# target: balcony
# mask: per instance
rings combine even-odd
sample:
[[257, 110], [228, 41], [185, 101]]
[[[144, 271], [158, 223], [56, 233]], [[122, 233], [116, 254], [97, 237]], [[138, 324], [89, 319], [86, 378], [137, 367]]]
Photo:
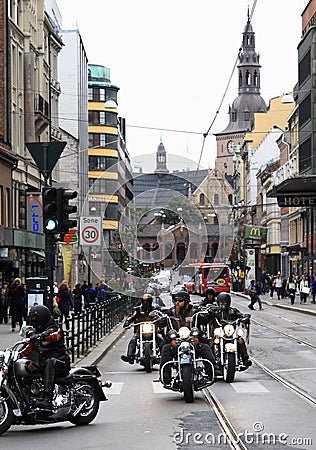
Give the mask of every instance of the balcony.
[[49, 104], [41, 95], [37, 94], [35, 97], [34, 111], [35, 119], [35, 131], [37, 135], [39, 135], [43, 133], [45, 129], [49, 126], [50, 121], [49, 112]]

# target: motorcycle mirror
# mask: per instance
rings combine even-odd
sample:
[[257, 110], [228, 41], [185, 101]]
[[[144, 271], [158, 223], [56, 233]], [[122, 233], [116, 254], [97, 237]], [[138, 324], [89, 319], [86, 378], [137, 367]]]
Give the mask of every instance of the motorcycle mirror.
[[34, 331], [34, 328], [30, 325], [24, 325], [26, 326], [22, 326], [22, 327], [19, 334], [23, 337], [26, 338], [28, 337], [29, 333]]

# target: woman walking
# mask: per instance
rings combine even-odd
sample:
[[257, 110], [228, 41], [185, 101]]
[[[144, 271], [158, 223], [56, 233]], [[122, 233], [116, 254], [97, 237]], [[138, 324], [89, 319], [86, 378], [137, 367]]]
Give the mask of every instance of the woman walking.
[[9, 323], [8, 322], [8, 304], [9, 306], [8, 297], [8, 283], [3, 281], [2, 286], [0, 292], [0, 324], [4, 323], [5, 324]]
[[301, 278], [300, 285], [300, 304], [304, 303], [305, 304], [309, 293], [309, 289], [308, 280], [307, 280], [305, 275], [303, 274]]
[[9, 304], [10, 308], [12, 328], [12, 332], [15, 332], [16, 323], [18, 323], [21, 330], [23, 321], [23, 317], [25, 310], [25, 295], [23, 286], [20, 278], [16, 278], [11, 285], [8, 292]]
[[73, 302], [67, 283], [63, 282], [59, 285], [59, 289], [57, 299], [58, 307], [60, 311], [60, 325], [62, 325], [63, 319], [65, 317], [66, 329], [69, 330], [69, 323], [67, 319], [68, 319], [70, 310], [73, 310], [74, 304], [73, 306]]
[[288, 292], [291, 303], [291, 305], [294, 305], [296, 289], [296, 278], [294, 273], [291, 273], [286, 285], [286, 292]]

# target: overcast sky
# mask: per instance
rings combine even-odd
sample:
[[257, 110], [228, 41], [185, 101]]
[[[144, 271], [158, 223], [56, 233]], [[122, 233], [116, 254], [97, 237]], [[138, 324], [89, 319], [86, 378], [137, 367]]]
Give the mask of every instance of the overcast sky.
[[[125, 117], [127, 122], [127, 146], [131, 157], [156, 152], [161, 137], [168, 154], [182, 155], [198, 162], [202, 150], [203, 136], [216, 116], [216, 120], [205, 143], [202, 159], [203, 167], [213, 167], [216, 154], [216, 141], [212, 134], [222, 131], [228, 123], [228, 108], [238, 93], [237, 74], [236, 69], [223, 104], [216, 115], [229, 80], [241, 43], [242, 35], [247, 19], [247, 8], [252, 9], [254, 0], [190, 0], [115, 0], [56, 0], [63, 18], [63, 29], [72, 29], [77, 27], [80, 31], [90, 64], [103, 65], [111, 69], [111, 81], [120, 87], [118, 101], [120, 115]], [[297, 80], [297, 47], [301, 34], [301, 14], [308, 0], [258, 0], [253, 14], [252, 23], [256, 40], [256, 50], [260, 54], [261, 70], [261, 94], [267, 103], [272, 98], [292, 90]], [[150, 130], [145, 127], [182, 131]]]

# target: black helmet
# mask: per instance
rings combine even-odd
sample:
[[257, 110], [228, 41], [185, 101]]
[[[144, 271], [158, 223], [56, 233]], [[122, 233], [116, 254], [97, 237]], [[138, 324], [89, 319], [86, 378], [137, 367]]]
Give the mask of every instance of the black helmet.
[[50, 310], [45, 306], [43, 305], [35, 305], [37, 306], [32, 306], [29, 311], [28, 319], [28, 323], [34, 327], [35, 328], [43, 328], [48, 324], [52, 317]]
[[174, 295], [174, 303], [178, 300], [184, 300], [186, 304], [187, 303], [190, 301], [190, 296], [188, 292], [182, 290], [175, 294]]
[[213, 295], [213, 302], [215, 301], [216, 293], [215, 289], [211, 287], [208, 287], [205, 292], [205, 297], [207, 297], [209, 295]]
[[187, 286], [181, 285], [176, 285], [172, 291], [171, 294], [172, 300], [174, 304], [175, 302], [175, 295], [179, 293], [180, 292], [184, 292], [188, 293], [188, 291], [186, 287]]
[[228, 310], [231, 304], [231, 297], [229, 293], [221, 292], [217, 297], [217, 305], [223, 310]]
[[143, 295], [142, 300], [142, 306], [145, 311], [148, 310], [150, 310], [151, 307], [153, 302], [153, 298], [151, 294], [147, 293]]

